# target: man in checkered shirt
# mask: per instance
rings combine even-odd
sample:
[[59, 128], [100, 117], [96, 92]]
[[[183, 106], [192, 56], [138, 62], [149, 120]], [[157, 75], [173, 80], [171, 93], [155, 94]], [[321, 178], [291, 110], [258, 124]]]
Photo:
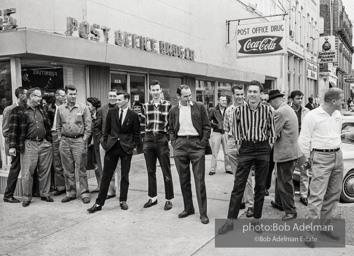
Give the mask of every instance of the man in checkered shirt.
[[152, 101], [143, 104], [142, 113], [146, 118], [146, 127], [143, 148], [148, 174], [148, 193], [149, 199], [147, 203], [145, 203], [144, 208], [148, 208], [157, 204], [157, 195], [156, 172], [156, 162], [158, 158], [162, 170], [165, 188], [166, 204], [165, 202], [164, 210], [169, 210], [173, 207], [171, 201], [174, 197], [173, 185], [170, 164], [170, 155], [167, 132], [168, 126], [168, 119], [169, 111], [172, 107], [171, 102], [165, 100], [161, 98], [161, 83], [157, 80], [153, 80], [149, 86], [150, 93], [152, 97]]

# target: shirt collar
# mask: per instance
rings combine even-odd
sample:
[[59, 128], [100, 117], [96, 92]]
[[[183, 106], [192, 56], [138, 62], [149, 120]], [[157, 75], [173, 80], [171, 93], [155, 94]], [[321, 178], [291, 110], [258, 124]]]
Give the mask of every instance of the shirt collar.
[[[181, 101], [179, 101], [179, 108], [184, 107], [186, 106], [181, 105]], [[192, 106], [193, 106], [193, 100], [192, 102], [191, 100], [189, 105]]]
[[[79, 106], [77, 102], [76, 102], [74, 106], [72, 107], [74, 108], [78, 108], [78, 106]], [[65, 107], [68, 108], [69, 108], [68, 103], [65, 103]]]

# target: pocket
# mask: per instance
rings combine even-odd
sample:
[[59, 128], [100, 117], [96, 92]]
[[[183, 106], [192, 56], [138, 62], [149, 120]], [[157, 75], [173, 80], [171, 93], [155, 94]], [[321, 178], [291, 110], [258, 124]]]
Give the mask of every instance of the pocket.
[[83, 122], [83, 120], [82, 113], [77, 113], [76, 116], [75, 120], [75, 124], [82, 124]]

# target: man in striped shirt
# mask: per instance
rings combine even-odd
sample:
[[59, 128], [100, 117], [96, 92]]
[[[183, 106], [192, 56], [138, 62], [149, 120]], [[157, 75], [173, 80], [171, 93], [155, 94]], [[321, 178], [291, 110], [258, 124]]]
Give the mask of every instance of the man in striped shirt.
[[256, 226], [260, 225], [258, 220], [262, 215], [262, 211], [264, 200], [271, 148], [270, 143], [274, 143], [276, 138], [275, 136], [274, 115], [270, 107], [261, 103], [261, 94], [263, 87], [261, 83], [257, 81], [251, 81], [247, 89], [247, 100], [246, 104], [235, 109], [233, 120], [232, 131], [233, 136], [237, 145], [240, 145], [239, 154], [239, 164], [236, 171], [234, 186], [231, 195], [228, 214], [228, 221], [219, 229], [218, 234], [225, 234], [233, 229], [233, 220], [238, 218], [239, 211], [247, 180], [252, 164], [255, 164], [255, 184], [254, 211], [253, 216], [255, 219], [252, 224]]
[[168, 119], [169, 111], [172, 107], [171, 102], [161, 99], [161, 83], [157, 80], [153, 80], [149, 86], [152, 97], [152, 101], [143, 104], [142, 113], [146, 118], [145, 138], [144, 139], [143, 149], [148, 173], [148, 193], [149, 199], [147, 203], [145, 203], [144, 208], [148, 208], [157, 204], [157, 195], [156, 172], [156, 162], [158, 158], [163, 174], [165, 189], [166, 204], [165, 202], [164, 210], [169, 210], [173, 207], [171, 201], [174, 197], [173, 185], [170, 164], [170, 155], [167, 132], [168, 126]]

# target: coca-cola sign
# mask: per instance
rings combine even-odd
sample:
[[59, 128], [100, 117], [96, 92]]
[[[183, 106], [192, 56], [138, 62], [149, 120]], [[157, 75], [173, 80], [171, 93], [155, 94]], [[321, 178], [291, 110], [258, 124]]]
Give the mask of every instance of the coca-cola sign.
[[265, 55], [282, 54], [286, 53], [286, 43], [285, 36], [286, 28], [285, 23], [282, 19], [282, 21], [276, 21], [264, 23], [251, 24], [243, 25], [238, 25], [236, 28], [237, 50], [236, 48], [237, 58], [244, 57], [263, 56]]
[[282, 37], [272, 36], [262, 36], [258, 37], [255, 37], [239, 40], [239, 42], [241, 46], [239, 52], [239, 53], [254, 54], [259, 54], [270, 53], [280, 51], [283, 49], [280, 44], [283, 38]]

